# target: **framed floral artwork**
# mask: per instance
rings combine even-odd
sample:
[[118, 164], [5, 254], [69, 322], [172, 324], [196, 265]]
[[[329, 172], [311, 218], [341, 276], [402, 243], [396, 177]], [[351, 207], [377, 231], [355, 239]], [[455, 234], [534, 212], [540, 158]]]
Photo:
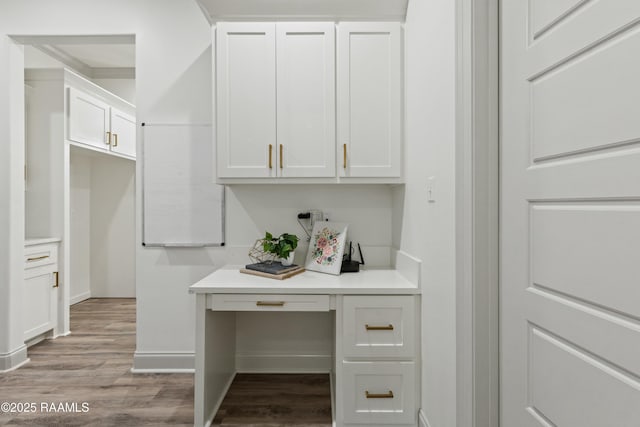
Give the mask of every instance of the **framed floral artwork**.
[[330, 274], [339, 275], [341, 267], [343, 254], [345, 248], [348, 225], [344, 223], [326, 222], [319, 221], [314, 224], [305, 265], [306, 269]]

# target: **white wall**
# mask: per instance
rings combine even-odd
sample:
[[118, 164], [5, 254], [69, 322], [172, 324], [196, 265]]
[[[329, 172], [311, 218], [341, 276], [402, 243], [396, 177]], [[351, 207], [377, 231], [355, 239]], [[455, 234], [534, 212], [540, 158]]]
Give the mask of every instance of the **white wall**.
[[228, 187], [226, 203], [227, 207], [226, 227], [229, 246], [250, 246], [267, 230], [275, 234], [290, 232], [297, 234], [301, 239], [295, 258], [295, 263], [303, 263], [308, 245], [304, 231], [296, 221], [297, 213], [312, 209], [321, 210], [330, 221], [349, 223], [348, 239], [361, 244], [367, 266], [389, 266], [390, 258], [392, 209], [391, 186], [371, 185], [234, 185]]
[[23, 332], [21, 320], [23, 267], [24, 233], [24, 128], [24, 92], [23, 85], [10, 85], [11, 80], [20, 79], [23, 67], [23, 49], [4, 37], [0, 42], [0, 141], [5, 141], [0, 146], [0, 200], [4, 201], [0, 207], [0, 326], [0, 371], [14, 367], [26, 359], [26, 348], [23, 343]]
[[70, 208], [71, 246], [70, 250], [71, 284], [70, 295], [72, 304], [91, 297], [135, 297], [135, 162], [125, 159], [102, 155], [81, 148], [71, 147]]
[[91, 159], [91, 197], [90, 208], [91, 222], [90, 233], [91, 249], [90, 258], [91, 262], [90, 285], [92, 297], [135, 297], [135, 162], [127, 159], [103, 156], [96, 156]]
[[[408, 7], [405, 30], [406, 34], [406, 188], [394, 188], [394, 214], [403, 220], [394, 217], [394, 244], [422, 260], [422, 409], [431, 427], [456, 426], [456, 294], [455, 233], [456, 229], [455, 194], [455, 87], [456, 69], [455, 58], [456, 2], [451, 0], [433, 0], [429, 1], [411, 0]], [[433, 190], [434, 204], [427, 201], [427, 179], [435, 176]]]
[[[247, 245], [269, 228], [272, 232], [290, 231], [303, 235], [296, 221], [295, 213], [310, 208], [320, 208], [329, 212], [333, 219], [352, 223], [353, 236], [364, 244], [378, 246], [365, 251], [365, 255], [381, 262], [389, 259], [388, 248], [391, 244], [391, 189], [385, 186], [236, 186], [227, 192], [229, 197], [226, 212], [228, 245], [223, 248], [179, 249], [145, 248], [141, 247], [141, 197], [136, 198], [136, 225], [137, 367], [188, 368], [193, 366], [195, 317], [194, 297], [187, 292], [190, 285], [226, 262], [246, 262]], [[45, 0], [14, 0], [3, 2], [3, 12], [0, 17], [0, 94], [6, 93], [8, 84], [7, 52], [9, 43], [6, 34], [40, 35], [91, 34], [136, 34], [136, 100], [138, 121], [157, 123], [210, 123], [212, 114], [211, 83], [211, 29], [195, 1], [184, 2], [149, 0], [133, 2], [126, 0], [60, 0], [54, 4]], [[21, 167], [10, 165], [8, 156], [0, 156], [0, 171], [11, 170], [10, 177], [2, 177], [0, 196], [23, 193], [10, 183], [21, 177]], [[7, 140], [11, 128], [7, 116], [11, 108], [5, 97], [0, 97], [0, 140]], [[21, 254], [22, 235], [6, 244], [4, 238], [0, 245], [1, 267], [7, 265], [6, 253], [10, 250]], [[0, 219], [9, 219], [9, 208], [0, 206]], [[16, 207], [19, 212], [11, 217], [12, 225], [20, 221], [22, 212]], [[141, 181], [136, 179], [136, 193], [141, 195]], [[17, 288], [20, 284], [14, 279], [10, 288]], [[14, 263], [11, 271], [21, 268], [21, 264]], [[141, 176], [139, 161], [136, 176]], [[322, 337], [311, 337], [315, 342]], [[0, 150], [7, 150], [6, 143]]]

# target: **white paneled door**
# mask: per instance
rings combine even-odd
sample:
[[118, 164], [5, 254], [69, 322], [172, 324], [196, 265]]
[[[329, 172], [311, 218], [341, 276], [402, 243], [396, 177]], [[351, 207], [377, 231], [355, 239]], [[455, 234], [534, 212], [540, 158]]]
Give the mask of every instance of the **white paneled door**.
[[640, 425], [640, 2], [636, 0], [597, 1], [579, 0], [502, 0], [501, 5], [502, 84], [501, 219], [501, 427], [553, 426], [570, 427], [631, 427]]

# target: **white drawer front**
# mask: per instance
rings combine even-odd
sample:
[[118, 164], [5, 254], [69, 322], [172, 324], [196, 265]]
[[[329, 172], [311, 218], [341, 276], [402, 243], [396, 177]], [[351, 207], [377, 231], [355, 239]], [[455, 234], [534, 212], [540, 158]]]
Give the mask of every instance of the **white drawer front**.
[[380, 424], [415, 424], [417, 415], [415, 398], [416, 392], [415, 364], [411, 362], [343, 362], [344, 388], [344, 423], [371, 425]]
[[267, 294], [263, 295], [247, 294], [214, 294], [208, 296], [207, 305], [208, 309], [216, 311], [329, 311], [329, 295], [287, 295]]
[[24, 257], [24, 266], [25, 270], [49, 265], [53, 265], [52, 270], [53, 272], [57, 263], [57, 244], [42, 244], [44, 245], [25, 246]]
[[344, 357], [383, 358], [415, 358], [415, 301], [413, 296], [345, 296], [343, 300], [343, 345]]

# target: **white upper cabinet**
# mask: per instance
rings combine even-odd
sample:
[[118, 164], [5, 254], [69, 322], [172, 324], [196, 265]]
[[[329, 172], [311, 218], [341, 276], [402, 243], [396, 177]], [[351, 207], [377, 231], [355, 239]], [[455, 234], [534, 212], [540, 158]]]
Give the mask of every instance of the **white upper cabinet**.
[[136, 157], [136, 117], [112, 106], [103, 100], [84, 91], [69, 86], [68, 93], [69, 114], [68, 119], [68, 139], [73, 142], [92, 146], [96, 148], [132, 158]]
[[216, 72], [217, 172], [218, 176], [231, 178], [276, 177], [276, 60], [275, 23], [228, 23], [224, 22], [217, 25], [216, 44]]
[[333, 23], [218, 23], [216, 38], [216, 74], [217, 154], [218, 178], [335, 177], [335, 31]]
[[401, 24], [396, 22], [376, 22], [338, 23], [337, 42], [335, 22], [219, 22], [213, 34], [216, 40], [215, 70], [216, 152], [217, 175], [223, 182], [273, 182], [278, 179], [287, 178], [286, 182], [341, 182], [399, 182], [401, 177], [402, 130], [402, 37]]
[[341, 177], [401, 177], [402, 97], [401, 27], [399, 23], [359, 23], [339, 23], [338, 28], [337, 53], [337, 72], [338, 170]]
[[335, 177], [335, 27], [333, 23], [308, 23], [277, 23], [276, 29], [277, 35], [277, 110], [278, 176], [287, 177]]
[[110, 115], [110, 109], [109, 105], [96, 97], [74, 88], [69, 88], [69, 123], [68, 138], [73, 141], [94, 146], [101, 149], [105, 149], [109, 147]]

